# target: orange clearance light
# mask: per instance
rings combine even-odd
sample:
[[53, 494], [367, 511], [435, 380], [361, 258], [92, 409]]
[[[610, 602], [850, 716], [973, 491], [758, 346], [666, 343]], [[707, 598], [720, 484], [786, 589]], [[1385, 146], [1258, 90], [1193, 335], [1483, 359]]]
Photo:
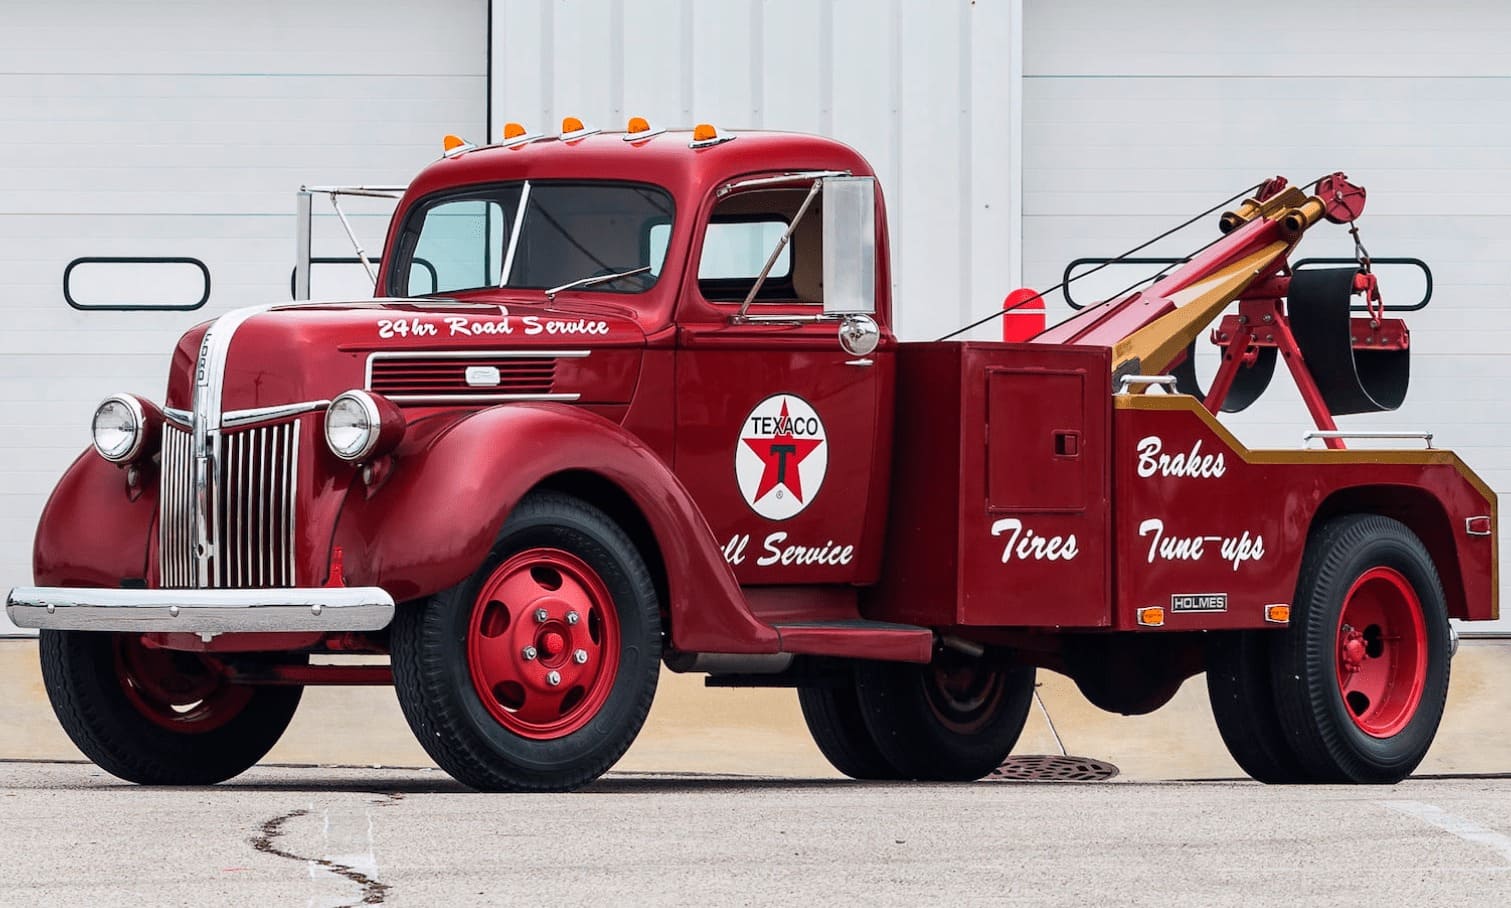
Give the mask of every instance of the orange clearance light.
[[443, 150], [448, 152], [467, 145], [466, 141], [459, 136], [448, 134], [443, 138]]
[[1265, 621], [1273, 623], [1284, 624], [1289, 623], [1291, 610], [1290, 604], [1270, 604], [1265, 606]]
[[503, 136], [505, 141], [522, 137], [528, 133], [522, 124], [515, 122], [509, 122], [504, 125]]
[[1165, 621], [1165, 616], [1163, 607], [1157, 606], [1150, 606], [1139, 609], [1137, 616], [1139, 625], [1149, 627], [1160, 627], [1164, 625]]
[[733, 140], [735, 136], [731, 135], [721, 136], [712, 124], [702, 123], [694, 127], [690, 148], [705, 148]]
[[569, 116], [562, 119], [562, 130], [559, 138], [566, 142], [573, 142], [597, 133], [601, 130], [585, 126], [582, 120], [576, 117]]
[[626, 142], [641, 143], [665, 132], [665, 128], [653, 128], [647, 119], [643, 117], [635, 116], [629, 118], [622, 140]]

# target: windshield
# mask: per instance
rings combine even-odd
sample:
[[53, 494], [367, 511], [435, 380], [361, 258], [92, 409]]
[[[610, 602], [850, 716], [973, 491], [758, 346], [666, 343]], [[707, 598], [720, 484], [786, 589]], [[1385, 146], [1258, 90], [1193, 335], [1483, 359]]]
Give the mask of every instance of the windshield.
[[635, 273], [582, 286], [595, 292], [640, 293], [655, 285], [667, 249], [664, 241], [652, 244], [652, 234], [670, 230], [674, 203], [666, 191], [645, 184], [533, 181], [480, 186], [439, 196], [422, 203], [409, 214], [399, 239], [400, 249], [388, 277], [391, 296], [412, 297], [498, 287], [548, 290], [592, 278], [626, 272]]

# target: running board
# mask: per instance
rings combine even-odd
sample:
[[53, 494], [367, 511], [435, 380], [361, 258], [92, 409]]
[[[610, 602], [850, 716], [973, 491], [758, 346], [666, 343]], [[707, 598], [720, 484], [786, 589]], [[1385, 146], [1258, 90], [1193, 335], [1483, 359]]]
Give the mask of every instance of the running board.
[[781, 652], [796, 654], [921, 663], [931, 662], [934, 646], [934, 636], [931, 629], [910, 625], [853, 619], [849, 620], [780, 623], [772, 625], [778, 633]]

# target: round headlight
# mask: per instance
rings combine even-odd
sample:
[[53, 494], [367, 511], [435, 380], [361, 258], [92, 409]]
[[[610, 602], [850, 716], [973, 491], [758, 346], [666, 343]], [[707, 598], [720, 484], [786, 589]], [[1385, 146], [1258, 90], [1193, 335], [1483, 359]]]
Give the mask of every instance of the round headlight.
[[382, 416], [377, 404], [371, 395], [361, 391], [348, 391], [336, 397], [327, 408], [324, 430], [328, 446], [337, 457], [350, 462], [358, 461], [372, 453], [378, 442], [382, 428]]
[[130, 395], [115, 395], [106, 399], [97, 407], [92, 420], [93, 445], [104, 459], [113, 463], [122, 463], [133, 459], [141, 452], [145, 436], [146, 418], [139, 400]]

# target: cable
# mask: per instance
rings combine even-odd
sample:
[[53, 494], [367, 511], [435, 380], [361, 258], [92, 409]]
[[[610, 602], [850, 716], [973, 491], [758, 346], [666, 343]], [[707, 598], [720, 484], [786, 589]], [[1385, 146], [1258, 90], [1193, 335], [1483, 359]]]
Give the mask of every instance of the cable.
[[[1071, 283], [1127, 258], [1215, 213], [1232, 203], [1258, 190], [1265, 183], [1261, 182], [1251, 186], [1145, 242], [1084, 272], [1073, 276], [1010, 306], [1001, 308], [978, 320], [938, 338], [937, 341], [944, 341], [969, 331], [1035, 300], [1042, 299], [1047, 294], [1063, 288]], [[1146, 278], [1130, 286], [1130, 290], [1151, 279]], [[1206, 248], [1223, 238], [1219, 237], [1201, 248]], [[1129, 291], [1124, 290], [1108, 299], [1116, 298]]]

